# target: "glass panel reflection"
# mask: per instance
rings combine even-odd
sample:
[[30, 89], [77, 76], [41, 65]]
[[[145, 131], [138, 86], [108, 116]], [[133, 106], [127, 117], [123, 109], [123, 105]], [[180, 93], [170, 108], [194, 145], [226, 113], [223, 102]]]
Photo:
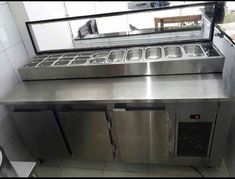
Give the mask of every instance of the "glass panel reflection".
[[[214, 3], [204, 4], [206, 5], [201, 4], [192, 6], [182, 7], [177, 7], [177, 5], [182, 5], [182, 2], [173, 2], [177, 4], [172, 4], [170, 1], [164, 5], [155, 4], [156, 8], [137, 11], [131, 10], [124, 12], [110, 14], [103, 14], [90, 16], [68, 18], [62, 19], [56, 19], [51, 21], [41, 22], [29, 24], [30, 33], [32, 34], [33, 40], [36, 47], [37, 51], [58, 50], [90, 48], [118, 46], [124, 45], [145, 44], [159, 43], [163, 42], [200, 40], [209, 40], [211, 29], [212, 15], [214, 11]], [[157, 9], [162, 7], [171, 6], [175, 8], [170, 8], [159, 11]]]

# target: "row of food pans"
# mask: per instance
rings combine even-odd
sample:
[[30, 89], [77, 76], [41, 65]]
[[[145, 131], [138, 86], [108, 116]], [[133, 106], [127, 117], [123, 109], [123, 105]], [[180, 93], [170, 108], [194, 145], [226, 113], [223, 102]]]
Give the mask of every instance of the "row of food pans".
[[164, 47], [158, 46], [154, 46], [142, 48], [143, 47], [138, 47], [126, 49], [111, 50], [91, 52], [72, 53], [62, 54], [40, 55], [35, 57], [27, 63], [26, 62], [25, 67], [31, 67], [54, 66], [62, 66], [67, 65], [65, 66], [82, 65], [98, 64], [111, 63], [133, 63], [141, 61], [149, 61], [169, 59], [189, 58], [202, 57], [206, 56], [205, 52], [200, 44], [194, 44], [190, 45], [178, 45], [162, 46]]

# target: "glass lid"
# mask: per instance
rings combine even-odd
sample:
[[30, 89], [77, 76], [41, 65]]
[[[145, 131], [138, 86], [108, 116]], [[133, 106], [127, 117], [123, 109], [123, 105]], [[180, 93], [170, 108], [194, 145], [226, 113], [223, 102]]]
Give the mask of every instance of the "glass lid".
[[216, 2], [196, 2], [172, 4], [171, 1], [161, 1], [169, 3], [164, 3], [160, 6], [155, 4], [153, 7], [143, 8], [138, 8], [137, 4], [130, 4], [130, 10], [126, 11], [82, 16], [70, 17], [55, 19], [51, 19], [39, 21], [33, 21], [25, 22], [36, 53], [66, 51], [83, 50], [105, 48], [112, 48], [130, 46], [143, 45], [162, 44], [184, 42], [201, 42], [212, 41], [214, 25], [214, 18]]

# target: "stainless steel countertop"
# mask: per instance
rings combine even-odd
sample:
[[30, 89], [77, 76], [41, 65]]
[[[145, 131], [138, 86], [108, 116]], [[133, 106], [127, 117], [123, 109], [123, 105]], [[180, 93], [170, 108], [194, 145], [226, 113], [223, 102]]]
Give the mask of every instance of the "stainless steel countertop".
[[81, 79], [61, 80], [33, 81], [24, 82], [15, 87], [4, 99], [0, 100], [0, 104], [42, 103], [50, 103], [85, 102], [98, 103], [131, 102], [135, 101], [140, 102], [154, 102], [165, 101], [163, 102], [182, 100], [186, 101], [205, 100], [210, 100], [214, 101], [223, 100], [230, 100], [229, 96], [226, 95], [223, 89], [222, 80], [222, 74], [195, 74], [193, 75], [179, 75], [157, 76], [126, 77], [112, 78]]

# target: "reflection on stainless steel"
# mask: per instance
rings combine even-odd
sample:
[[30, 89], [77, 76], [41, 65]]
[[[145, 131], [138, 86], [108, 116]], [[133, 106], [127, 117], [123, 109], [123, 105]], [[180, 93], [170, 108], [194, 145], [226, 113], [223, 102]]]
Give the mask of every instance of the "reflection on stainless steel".
[[207, 44], [203, 44], [202, 47], [208, 57], [219, 56], [220, 56], [219, 52], [217, 51], [215, 47]]
[[101, 52], [97, 52], [93, 54], [92, 53], [92, 58], [103, 58], [107, 57], [107, 56], [109, 52], [107, 51], [103, 51]]
[[69, 63], [71, 61], [67, 61], [63, 60], [65, 61], [59, 61], [54, 64], [55, 66], [60, 65], [65, 65]]
[[145, 53], [145, 59], [148, 60], [156, 60], [160, 58], [162, 58], [162, 52], [160, 47], [148, 47], [150, 48], [146, 48]]
[[[105, 63], [105, 58], [92, 59], [87, 63], [92, 65], [80, 66], [76, 66], [76, 70], [69, 69], [69, 66], [64, 66], [65, 69], [62, 69], [62, 67], [59, 69], [53, 67], [50, 70], [42, 68], [35, 70], [32, 68], [21, 68], [20, 73], [23, 80], [51, 79], [81, 78], [104, 77], [130, 76], [143, 75], [153, 75], [176, 74], [204, 73], [215, 72], [222, 72], [224, 62], [224, 58], [220, 56], [216, 58], [214, 57], [208, 58], [208, 57], [197, 59], [180, 60], [168, 61], [146, 61], [142, 63], [118, 63], [118, 65], [114, 63], [112, 64]], [[43, 63], [48, 63], [47, 61]], [[62, 74], [61, 69], [63, 72]]]
[[82, 59], [80, 60], [76, 60], [72, 61], [70, 65], [80, 64], [84, 64], [87, 63], [87, 60]]
[[141, 48], [132, 48], [134, 49], [130, 49], [127, 51], [126, 60], [127, 61], [138, 61], [142, 60], [143, 56], [143, 49]]
[[48, 58], [44, 61], [47, 62], [53, 62], [59, 59], [57, 58]]
[[[88, 39], [104, 38], [113, 37], [125, 36], [138, 34], [143, 35], [143, 34], [160, 33], [158, 32], [160, 31], [155, 28], [147, 28], [145, 29], [141, 29], [128, 31], [118, 32], [105, 33], [101, 34], [102, 33], [96, 34], [88, 34], [83, 38], [78, 38], [80, 37], [75, 38], [75, 40]], [[203, 28], [199, 25], [195, 25], [193, 26], [189, 26], [171, 27], [164, 27], [164, 29], [162, 29], [162, 32], [167, 32], [172, 31], [170, 32], [175, 32], [183, 30], [193, 31], [191, 30], [198, 30], [198, 31], [202, 29]], [[187, 36], [190, 37], [190, 35]]]
[[[169, 101], [173, 100], [177, 101], [180, 100], [197, 101], [201, 99], [205, 99], [209, 101], [220, 100], [229, 100], [230, 96], [226, 95], [223, 90], [222, 74], [218, 73], [213, 74], [198, 74], [153, 76], [145, 77], [147, 76], [130, 77], [102, 78], [63, 80], [30, 81], [20, 84], [10, 92], [7, 95], [1, 102], [5, 104], [13, 104], [32, 103], [36, 104], [47, 103], [53, 101], [59, 103], [77, 101], [95, 103], [99, 100], [106, 103], [113, 102], [119, 102], [122, 100], [126, 102], [130, 102], [135, 99], [142, 102], [147, 101], [159, 102], [163, 100]], [[152, 85], [147, 85], [150, 81]], [[93, 65], [88, 67], [94, 67]], [[83, 95], [88, 94], [90, 95]]]
[[168, 47], [164, 47], [165, 57], [168, 58], [179, 58], [183, 56], [182, 53], [181, 48], [178, 46], [166, 46]]
[[[14, 123], [20, 134], [25, 144], [30, 151], [33, 156], [41, 158], [60, 158], [69, 157], [69, 153], [67, 148], [59, 126], [55, 118], [55, 116], [52, 110], [44, 109], [39, 110], [41, 111], [23, 111], [15, 110], [10, 113], [14, 120]], [[33, 122], [31, 121], [33, 118]], [[42, 140], [35, 140], [40, 139]]]
[[91, 57], [89, 56], [78, 56], [80, 57], [76, 57], [75, 60], [87, 60]]
[[[15, 89], [4, 99], [4, 103], [12, 103], [14, 107], [23, 105], [24, 109], [36, 109], [49, 106], [55, 106], [60, 121], [74, 158], [85, 159], [107, 160], [110, 156], [110, 146], [111, 142], [108, 142], [107, 126], [104, 113], [92, 111], [95, 105], [100, 105], [105, 107], [109, 105], [124, 104], [128, 110], [113, 110], [112, 125], [110, 136], [117, 136], [117, 140], [113, 140], [115, 145], [115, 160], [144, 163], [151, 163], [162, 162], [172, 164], [178, 164], [191, 165], [196, 162], [199, 165], [219, 165], [222, 158], [220, 150], [226, 136], [226, 131], [229, 126], [230, 113], [226, 107], [219, 112], [216, 119], [220, 123], [213, 139], [214, 146], [208, 145], [202, 150], [212, 151], [212, 156], [206, 157], [194, 157], [182, 158], [182, 149], [180, 153], [176, 149], [182, 148], [182, 143], [177, 147], [177, 130], [183, 130], [176, 122], [180, 120], [195, 127], [197, 127], [201, 119], [204, 121], [208, 113], [213, 113], [213, 121], [217, 112], [213, 112], [219, 107], [223, 106], [223, 101], [218, 103], [221, 100], [229, 100], [229, 96], [225, 96], [223, 92], [221, 74], [203, 74], [198, 75], [178, 75], [143, 77], [109, 78], [97, 79], [63, 80], [38, 81], [27, 82], [22, 84]], [[30, 141], [26, 143], [35, 154], [39, 156], [43, 153], [38, 153], [41, 148], [48, 152], [44, 153], [44, 156], [57, 155], [61, 156], [65, 155], [65, 148], [61, 142], [55, 121], [50, 113], [46, 113], [41, 111], [39, 112], [16, 112], [13, 117], [17, 124], [18, 128], [23, 134], [23, 138]], [[34, 130], [31, 135], [28, 135], [30, 130], [35, 127], [41, 131], [41, 137], [45, 137], [40, 146], [37, 141], [31, 139], [38, 136], [38, 132]], [[198, 114], [202, 117], [196, 121], [189, 118], [191, 110], [193, 114]], [[201, 137], [200, 133], [192, 132], [189, 136]], [[88, 105], [89, 111], [82, 111], [80, 108]], [[53, 148], [59, 147], [61, 153], [57, 150], [55, 155]], [[188, 150], [193, 157], [197, 151]], [[185, 143], [186, 147], [191, 147], [191, 142]], [[36, 121], [32, 125], [30, 121], [32, 118]], [[45, 126], [40, 123], [45, 123], [48, 127], [42, 130]], [[208, 130], [206, 136], [213, 133]], [[88, 146], [93, 146], [90, 150], [86, 150]], [[151, 86], [146, 84], [151, 82]], [[226, 127], [221, 128], [221, 124]], [[175, 113], [181, 110], [181, 113]], [[203, 123], [207, 125], [208, 121]], [[151, 96], [147, 95], [151, 92]], [[202, 138], [203, 141], [205, 133]], [[58, 111], [62, 108], [61, 112]]]
[[33, 59], [37, 60], [41, 59], [42, 60], [46, 58], [47, 57], [49, 56], [47, 55], [39, 55], [41, 56], [37, 56]]
[[111, 51], [108, 57], [107, 62], [122, 62], [124, 58], [125, 50], [114, 50], [116, 51]]
[[120, 149], [120, 159], [126, 162], [145, 163], [152, 162], [167, 161], [169, 157], [169, 153], [168, 144], [169, 144], [168, 137], [169, 132], [175, 133], [172, 131], [168, 131], [168, 122], [166, 116], [166, 112], [159, 110], [149, 110], [139, 108], [141, 109], [137, 109], [128, 111], [116, 111], [114, 108], [114, 114], [115, 130], [117, 133], [119, 149]]
[[[214, 11], [214, 3], [207, 3], [205, 4], [198, 4], [198, 8], [195, 4], [192, 7], [198, 10], [200, 18], [195, 19], [193, 23], [181, 25], [179, 23], [169, 27], [164, 27], [162, 31], [158, 31], [156, 22], [156, 18], [161, 18], [154, 14], [155, 9], [152, 9], [151, 12], [146, 11], [130, 12], [126, 11], [117, 13], [105, 14], [106, 17], [102, 16], [96, 16], [95, 19], [99, 21], [100, 20], [109, 19], [111, 23], [109, 25], [117, 23], [115, 16], [119, 18], [124, 18], [123, 20], [119, 20], [119, 25], [127, 27], [117, 33], [118, 29], [113, 30], [110, 31], [106, 29], [106, 31], [97, 33], [97, 30], [92, 28], [91, 32], [88, 29], [84, 30], [84, 31], [88, 30], [85, 34], [78, 33], [72, 39], [75, 44], [70, 47], [66, 47], [65, 49], [59, 48], [61, 49], [56, 48], [52, 43], [46, 48], [42, 48], [37, 41], [37, 40], [42, 34], [36, 32], [34, 27], [40, 24], [47, 29], [48, 22], [41, 21], [33, 23], [28, 22], [29, 33], [31, 33], [35, 48], [39, 52], [49, 52], [53, 50], [70, 50], [81, 50], [79, 49], [86, 50], [91, 49], [96, 50], [97, 48], [102, 49], [102, 47], [115, 47], [118, 43], [108, 43], [113, 40], [108, 37], [113, 37], [115, 41], [123, 41], [119, 39], [126, 39], [124, 43], [119, 42], [119, 45], [124, 47], [128, 44], [129, 45], [138, 45], [140, 41], [137, 40], [134, 36], [138, 38], [146, 39], [147, 42], [143, 43], [150, 45], [158, 44], [163, 42], [172, 43], [177, 43], [177, 39], [183, 42], [192, 42], [206, 40], [210, 41], [211, 33], [213, 28], [212, 24], [213, 20], [213, 17], [207, 18], [207, 22], [205, 19], [205, 11], [207, 6], [211, 6], [211, 13], [215, 12]], [[138, 20], [138, 17], [142, 17], [152, 22], [151, 27], [147, 25], [142, 26], [134, 23], [134, 25], [130, 20], [130, 24], [126, 24], [125, 16], [136, 17]], [[68, 19], [54, 19], [55, 25], [58, 23], [65, 23], [71, 21]], [[194, 13], [190, 12], [185, 20], [183, 15], [178, 15], [178, 18], [182, 18], [182, 22], [194, 16]], [[52, 33], [54, 32], [45, 30], [46, 34], [56, 39], [50, 40], [55, 42], [57, 37]], [[86, 21], [90, 21], [88, 16], [80, 19], [76, 19], [83, 24]], [[184, 4], [187, 6], [174, 6], [174, 9], [188, 8], [192, 5]], [[165, 13], [172, 10], [167, 8], [168, 9], [163, 9]], [[146, 16], [146, 12], [152, 14], [150, 17]], [[198, 34], [200, 33], [202, 34], [197, 36], [194, 34]], [[129, 28], [131, 27], [135, 26], [137, 28]], [[149, 36], [155, 36], [153, 39]], [[149, 37], [153, 40], [149, 40], [148, 37]], [[86, 34], [88, 33], [92, 33], [93, 34]], [[74, 20], [77, 18], [75, 16]]]
[[[100, 34], [102, 33], [96, 34], [88, 34], [83, 38], [86, 39], [98, 38], [103, 37], [113, 37], [117, 36], [128, 35], [128, 32], [114, 32], [110, 33], [106, 33]], [[74, 40], [78, 40], [81, 38], [78, 38]]]
[[50, 62], [43, 62], [38, 65], [39, 66], [50, 66], [55, 62], [52, 61]]
[[64, 54], [64, 57], [73, 57], [77, 55], [77, 53], [67, 53], [69, 54]]
[[148, 161], [149, 140], [148, 117], [148, 113], [144, 111], [119, 111], [114, 109], [114, 123], [116, 128], [115, 129], [117, 133], [118, 143], [118, 144], [120, 151], [120, 159], [125, 162], [133, 162], [138, 163], [136, 162], [147, 163]]
[[78, 57], [81, 56], [89, 56], [93, 54], [93, 52], [83, 52], [81, 53], [80, 54], [79, 52]]
[[62, 56], [62, 54], [52, 54], [54, 55], [50, 55], [49, 58], [53, 57], [57, 57], [57, 58]]
[[[108, 101], [112, 104], [103, 103], [101, 99], [95, 102], [81, 103], [81, 98], [76, 95], [73, 91], [78, 91], [81, 89], [95, 92], [90, 94], [100, 96], [100, 88], [97, 95], [97, 88], [91, 89], [81, 84], [76, 84], [76, 80], [63, 80], [72, 82], [73, 86], [55, 87], [51, 88], [52, 92], [56, 91], [56, 94], [68, 97], [74, 96], [73, 101], [79, 103], [72, 103], [68, 100], [61, 103], [54, 100], [49, 102], [49, 104], [33, 105], [30, 103], [22, 105], [18, 104], [11, 106], [13, 119], [23, 139], [34, 156], [51, 158], [56, 157], [69, 157], [63, 137], [60, 132], [59, 127], [55, 119], [55, 113], [57, 114], [67, 142], [72, 152], [72, 158], [76, 159], [108, 161], [109, 160], [134, 162], [135, 163], [159, 163], [192, 165], [193, 164], [209, 166], [219, 166], [223, 156], [221, 148], [225, 143], [227, 132], [232, 115], [232, 103], [221, 101], [205, 101], [200, 98], [198, 102], [194, 100], [177, 102], [176, 98], [169, 102], [169, 95], [163, 92], [167, 96], [164, 100], [157, 103], [152, 101], [140, 102], [138, 98], [132, 98], [131, 102], [126, 102], [125, 98], [121, 97], [119, 101]], [[132, 87], [136, 94], [143, 92], [135, 85], [139, 83], [135, 80], [126, 80], [124, 87], [128, 89]], [[160, 79], [155, 86], [155, 91], [159, 89], [159, 84], [168, 85], [167, 81]], [[102, 89], [103, 85], [102, 80], [96, 79], [94, 84]], [[128, 93], [121, 88], [118, 88], [119, 94]], [[56, 82], [61, 84], [61, 80], [56, 80], [52, 81], [47, 81], [48, 84]], [[196, 120], [192, 118], [193, 114], [197, 114], [201, 117]], [[44, 138], [42, 141], [32, 140], [39, 137]], [[84, 84], [91, 86], [89, 79]], [[188, 82], [184, 75], [182, 81]], [[179, 81], [172, 81], [174, 86]], [[182, 91], [188, 93], [188, 88]], [[70, 91], [70, 93], [65, 93], [65, 89]], [[110, 129], [109, 121], [113, 124]], [[34, 123], [29, 122], [34, 118]], [[116, 79], [108, 79], [109, 82]], [[111, 84], [111, 89], [113, 89], [113, 84]], [[106, 94], [108, 90], [102, 92]], [[57, 92], [62, 90], [62, 94]], [[114, 96], [114, 92], [109, 96]], [[59, 148], [55, 151], [51, 149]], [[194, 89], [195, 93], [199, 90]], [[49, 105], [52, 109], [48, 110]], [[173, 93], [178, 90], [172, 90]]]
[[[30, 103], [22, 105], [17, 104], [11, 105], [12, 117], [16, 126], [27, 146], [36, 157], [71, 157], [75, 159], [88, 160], [98, 160], [105, 161], [109, 160], [134, 162], [135, 163], [153, 163], [176, 164], [190, 165], [194, 164], [206, 166], [219, 166], [223, 157], [221, 146], [224, 146], [227, 133], [232, 115], [233, 106], [231, 102], [218, 101], [205, 101], [205, 98], [196, 98], [200, 101], [195, 102], [195, 99], [187, 101], [191, 97], [177, 103], [176, 98], [169, 102], [169, 93], [161, 92], [167, 97], [157, 103], [152, 101], [140, 102], [138, 98], [134, 98], [129, 102], [121, 96], [118, 102], [114, 100], [103, 102], [103, 100], [88, 101], [88, 103], [82, 103], [80, 98], [73, 92], [83, 90], [89, 90], [89, 94], [99, 96], [102, 92], [99, 88], [104, 88], [101, 80], [97, 79], [92, 81], [98, 88], [91, 89], [86, 87], [92, 85], [89, 80], [80, 80], [83, 84], [77, 84], [75, 80], [62, 80], [62, 82], [70, 82], [71, 86], [56, 87], [52, 85], [51, 91], [59, 95], [63, 95], [72, 99], [75, 104], [68, 100], [61, 103], [55, 100], [50, 101], [49, 104], [43, 103], [39, 105]], [[126, 80], [122, 78], [118, 79], [119, 83], [125, 80], [125, 85], [116, 90], [121, 93], [130, 93], [129, 90], [123, 92], [123, 87], [133, 90], [139, 95], [146, 86], [141, 87], [136, 80]], [[55, 118], [56, 113], [68, 145], [72, 152], [72, 156], [69, 156], [62, 136]], [[163, 77], [156, 81], [155, 90], [159, 92], [159, 84], [169, 86], [168, 82]], [[174, 87], [179, 82], [188, 82], [187, 77], [181, 80], [172, 81]], [[188, 88], [183, 91], [171, 90], [183, 96], [182, 92], [189, 93]], [[47, 81], [48, 84], [54, 83], [61, 84], [61, 80], [56, 80], [52, 81]], [[169, 76], [165, 78], [177, 79], [177, 76]], [[106, 79], [107, 84], [116, 79]], [[192, 118], [196, 114], [201, 117], [197, 119]], [[39, 141], [33, 139], [40, 137], [44, 139]], [[205, 84], [209, 81], [203, 82], [200, 78], [199, 83]], [[109, 121], [113, 124], [110, 129]], [[136, 83], [140, 87], [136, 89]], [[29, 86], [23, 89], [29, 90]], [[36, 95], [28, 95], [35, 98]], [[112, 83], [110, 87], [114, 90]], [[197, 93], [198, 89], [193, 89]], [[70, 93], [65, 93], [66, 89]], [[109, 95], [113, 97], [115, 93]], [[194, 94], [189, 94], [194, 98]], [[49, 111], [47, 106], [51, 106]], [[34, 123], [30, 122], [34, 118]], [[58, 150], [54, 151], [55, 146]], [[35, 94], [35, 90], [31, 91]], [[39, 91], [38, 95], [42, 95]]]
[[68, 61], [69, 60], [73, 60], [74, 57], [63, 57], [58, 61], [65, 61], [63, 60]]
[[32, 62], [25, 64], [24, 67], [34, 67], [39, 63], [37, 62]]
[[113, 159], [112, 150], [112, 146], [110, 142], [109, 133], [107, 126], [107, 122], [106, 118], [105, 111], [96, 111], [91, 110], [87, 111], [82, 109], [75, 111], [70, 110], [62, 111], [58, 111], [58, 114], [61, 125], [67, 138], [68, 142], [73, 154], [73, 159], [87, 160], [104, 161], [111, 160]]
[[29, 62], [33, 63], [38, 63], [44, 61], [42, 60], [33, 60]]
[[203, 56], [205, 55], [202, 49], [199, 45], [184, 45], [183, 48], [185, 52], [186, 55], [190, 57], [194, 57]]
[[[210, 46], [209, 55], [199, 56], [192, 57], [182, 53], [181, 49], [181, 45], [169, 46], [148, 46], [145, 51], [139, 47], [123, 49], [118, 49], [110, 51], [96, 51], [90, 56], [65, 57], [61, 57], [54, 62], [63, 61], [75, 61], [71, 64], [62, 66], [58, 69], [54, 65], [49, 71], [48, 68], [54, 61], [48, 64], [48, 61], [44, 61], [38, 65], [36, 64], [32, 64], [32, 68], [30, 68], [31, 65], [18, 69], [23, 80], [52, 79], [81, 78], [104, 77], [129, 76], [142, 75], [153, 75], [176, 74], [201, 73], [220, 72], [223, 71], [224, 57], [217, 49], [212, 46]], [[48, 66], [44, 72], [43, 66]], [[33, 69], [38, 67], [42, 68], [35, 70]], [[199, 44], [204, 48], [205, 48], [203, 44]], [[217, 56], [213, 56], [213, 54], [217, 54]], [[84, 61], [77, 62], [82, 59]], [[64, 73], [60, 73], [62, 69]], [[72, 66], [73, 69], [68, 69]], [[208, 46], [205, 51], [207, 52]], [[124, 60], [120, 59], [124, 58]]]
[[88, 62], [93, 64], [94, 62], [94, 64], [97, 63], [104, 63], [106, 59], [104, 58], [93, 58]]

